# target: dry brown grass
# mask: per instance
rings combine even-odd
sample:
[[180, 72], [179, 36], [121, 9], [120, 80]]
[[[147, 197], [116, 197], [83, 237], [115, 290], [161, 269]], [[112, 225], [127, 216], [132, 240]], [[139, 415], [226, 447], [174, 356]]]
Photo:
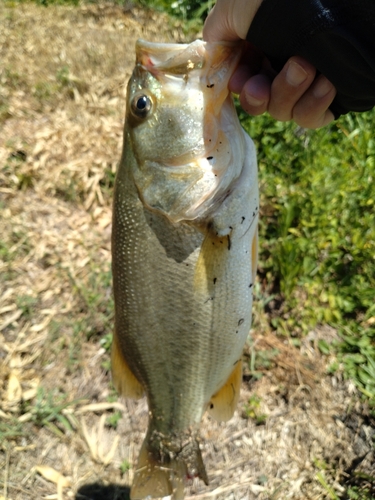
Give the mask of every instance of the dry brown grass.
[[[112, 326], [110, 263], [111, 187], [121, 149], [125, 83], [132, 70], [134, 40], [140, 36], [153, 40], [183, 40], [179, 26], [171, 26], [165, 17], [133, 8], [125, 11], [111, 5], [79, 7], [40, 7], [24, 4], [13, 7], [0, 4], [0, 259], [0, 499], [19, 500], [42, 499], [127, 499], [133, 468], [147, 423], [146, 402], [118, 402], [109, 382], [107, 342]], [[247, 499], [320, 499], [341, 497], [354, 470], [372, 471], [371, 422], [359, 402], [353, 386], [325, 373], [327, 360], [322, 360], [314, 343], [318, 336], [332, 335], [331, 331], [312, 332], [300, 351], [268, 332], [260, 310], [256, 309], [255, 331], [262, 328], [264, 335], [254, 332], [255, 345], [248, 347], [247, 358], [276, 351], [264, 376], [257, 381], [246, 371], [239, 411], [228, 424], [218, 424], [205, 417], [202, 427], [203, 453], [211, 481], [209, 488], [195, 482], [188, 487], [188, 498]], [[321, 473], [331, 491], [318, 478]]]

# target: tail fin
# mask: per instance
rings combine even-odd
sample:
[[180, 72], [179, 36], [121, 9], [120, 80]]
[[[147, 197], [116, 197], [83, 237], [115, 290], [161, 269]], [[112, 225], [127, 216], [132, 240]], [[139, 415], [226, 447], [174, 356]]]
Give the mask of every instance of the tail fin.
[[139, 500], [147, 498], [159, 498], [171, 495], [172, 500], [183, 500], [184, 496], [184, 491], [185, 479], [191, 477], [198, 476], [208, 485], [208, 479], [197, 440], [191, 441], [187, 454], [184, 449], [179, 453], [173, 453], [173, 458], [168, 456], [163, 461], [154, 457], [154, 454], [148, 450], [148, 436], [142, 445], [130, 495], [131, 500]]

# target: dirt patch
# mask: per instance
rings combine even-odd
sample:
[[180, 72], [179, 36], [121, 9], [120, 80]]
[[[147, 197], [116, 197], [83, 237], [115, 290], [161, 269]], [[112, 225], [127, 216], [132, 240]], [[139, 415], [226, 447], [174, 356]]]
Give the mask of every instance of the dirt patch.
[[[0, 202], [2, 214], [0, 228], [0, 498], [19, 500], [63, 498], [106, 500], [127, 499], [137, 457], [147, 424], [146, 401], [119, 401], [110, 384], [108, 347], [112, 328], [112, 304], [110, 270], [111, 189], [121, 150], [125, 87], [134, 62], [134, 43], [138, 36], [152, 40], [185, 41], [181, 26], [169, 22], [164, 16], [132, 7], [126, 10], [110, 5], [75, 8], [45, 7], [23, 4], [13, 8], [0, 4]], [[354, 385], [326, 372], [332, 360], [321, 357], [316, 346], [319, 338], [328, 339], [336, 333], [327, 327], [311, 333], [299, 350], [270, 334], [263, 311], [256, 304], [253, 338], [246, 350], [244, 383], [238, 412], [228, 424], [217, 424], [205, 416], [202, 425], [202, 450], [210, 480], [209, 488], [196, 481], [188, 486], [187, 498], [248, 499], [290, 499], [348, 498], [349, 487], [368, 493], [372, 489], [374, 422], [360, 402]]]

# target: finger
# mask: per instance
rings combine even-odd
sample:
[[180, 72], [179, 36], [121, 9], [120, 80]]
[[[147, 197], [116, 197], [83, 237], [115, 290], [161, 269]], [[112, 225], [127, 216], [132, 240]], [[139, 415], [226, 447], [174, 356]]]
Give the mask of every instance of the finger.
[[229, 87], [230, 91], [235, 93], [240, 94], [246, 82], [253, 76], [260, 72], [262, 67], [262, 62], [264, 58], [263, 53], [253, 46], [248, 42], [244, 41], [242, 48], [242, 55], [238, 66], [234, 72], [229, 82]]
[[240, 103], [243, 109], [248, 113], [255, 116], [263, 113], [267, 110], [270, 97], [271, 87], [271, 80], [267, 75], [259, 74], [250, 78], [245, 84], [240, 94]]
[[233, 41], [241, 39], [245, 39], [251, 23], [257, 10], [263, 0], [234, 0], [230, 1], [226, 0], [217, 0], [216, 4], [207, 17], [205, 23], [203, 30], [203, 39], [207, 41]]
[[292, 119], [293, 115], [293, 111], [296, 104], [311, 85], [315, 77], [316, 71], [315, 67], [310, 63], [301, 57], [295, 56], [290, 58], [283, 68], [273, 81], [271, 88], [271, 95], [268, 107], [268, 111], [273, 118], [282, 121], [287, 121]]
[[332, 83], [323, 75], [319, 75], [318, 77], [307, 91], [296, 104], [293, 110], [293, 118], [300, 127], [316, 129], [317, 128], [322, 127], [334, 120], [334, 114], [328, 109], [336, 94], [336, 90]]
[[231, 77], [229, 81], [229, 90], [234, 93], [240, 95], [243, 88], [246, 83], [253, 75], [249, 67], [245, 65], [239, 65]]

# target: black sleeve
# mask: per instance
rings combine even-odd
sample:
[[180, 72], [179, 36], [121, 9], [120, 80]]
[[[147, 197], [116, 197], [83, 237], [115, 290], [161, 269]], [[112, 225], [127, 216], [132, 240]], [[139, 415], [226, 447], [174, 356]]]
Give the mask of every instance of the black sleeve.
[[332, 82], [337, 90], [337, 95], [330, 108], [336, 117], [351, 111], [365, 111], [375, 106], [375, 0], [263, 0], [248, 32], [247, 39], [266, 54], [275, 70], [280, 71], [289, 57], [296, 55], [304, 57]]

